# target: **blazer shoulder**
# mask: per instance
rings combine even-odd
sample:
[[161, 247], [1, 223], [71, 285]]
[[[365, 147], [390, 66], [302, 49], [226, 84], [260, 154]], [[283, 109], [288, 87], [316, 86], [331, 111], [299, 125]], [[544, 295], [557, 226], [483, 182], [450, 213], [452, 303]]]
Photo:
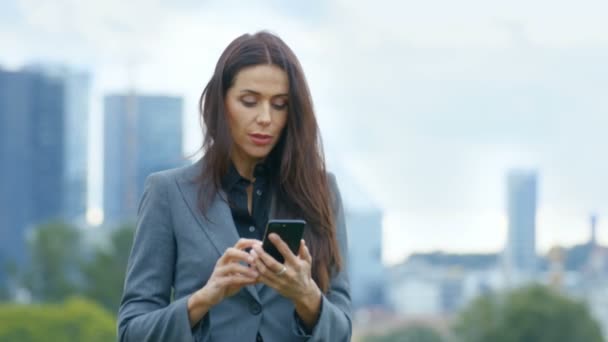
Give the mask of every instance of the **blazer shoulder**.
[[339, 192], [339, 188], [337, 180], [337, 178], [333, 172], [327, 170], [326, 175], [330, 189], [333, 193]]
[[333, 172], [327, 171], [326, 174], [328, 182], [329, 190], [332, 197], [332, 205], [335, 211], [336, 210], [342, 205], [341, 191], [340, 193], [340, 191], [336, 176]]
[[334, 173], [330, 171], [326, 171], [326, 175], [329, 182], [330, 186], [335, 187], [333, 186], [337, 186], [337, 182], [336, 177]]
[[169, 169], [164, 170], [152, 173], [148, 177], [149, 181], [154, 183], [161, 182], [171, 183], [185, 181], [193, 181], [197, 178], [200, 173], [200, 165], [197, 161], [197, 163], [189, 163], [186, 165], [180, 167]]

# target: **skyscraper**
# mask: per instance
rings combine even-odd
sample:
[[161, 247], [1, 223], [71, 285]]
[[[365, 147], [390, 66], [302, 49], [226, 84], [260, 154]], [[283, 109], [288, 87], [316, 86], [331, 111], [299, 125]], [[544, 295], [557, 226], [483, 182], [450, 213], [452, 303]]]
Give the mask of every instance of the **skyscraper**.
[[349, 245], [348, 268], [351, 284], [351, 297], [353, 306], [355, 309], [367, 307], [379, 307], [385, 305], [386, 280], [384, 267], [382, 261], [382, 211], [371, 207], [367, 209], [360, 208], [346, 209], [345, 219], [348, 231]]
[[106, 223], [113, 224], [132, 220], [136, 217], [137, 205], [142, 192], [145, 179], [150, 173], [183, 165], [185, 161], [182, 152], [182, 113], [183, 101], [180, 97], [160, 96], [150, 96], [122, 94], [105, 96], [104, 103], [104, 213]]
[[64, 91], [65, 117], [63, 121], [64, 125], [64, 166], [63, 185], [65, 193], [63, 200], [63, 218], [69, 221], [75, 221], [84, 217], [87, 203], [87, 176], [88, 136], [90, 81], [89, 73], [74, 70], [62, 65], [47, 64], [29, 65], [26, 70], [37, 72], [63, 83]]
[[347, 270], [350, 278], [351, 296], [352, 304], [354, 309], [376, 308], [386, 306], [386, 299], [388, 287], [386, 285], [388, 280], [382, 260], [383, 238], [383, 212], [374, 202], [369, 194], [365, 191], [360, 182], [353, 177], [353, 171], [346, 168], [344, 164], [332, 164], [329, 169], [336, 173], [344, 208], [345, 219], [348, 236], [348, 255], [346, 259]]
[[537, 269], [536, 240], [537, 178], [536, 171], [526, 170], [510, 170], [507, 176], [507, 185], [508, 239], [505, 251], [505, 260], [507, 268], [512, 274], [533, 275]]
[[26, 259], [25, 232], [28, 227], [62, 216], [62, 200], [64, 196], [63, 180], [64, 168], [64, 88], [62, 82], [39, 73], [28, 71], [0, 71], [0, 262], [0, 267], [9, 262], [20, 266]]

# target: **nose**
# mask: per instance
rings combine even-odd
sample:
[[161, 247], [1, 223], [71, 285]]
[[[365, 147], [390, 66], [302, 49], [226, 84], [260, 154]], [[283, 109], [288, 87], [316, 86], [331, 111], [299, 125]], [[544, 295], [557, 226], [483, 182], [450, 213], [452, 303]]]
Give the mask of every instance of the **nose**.
[[265, 126], [269, 125], [271, 122], [271, 106], [269, 103], [265, 103], [262, 107], [256, 118], [256, 122], [260, 125]]

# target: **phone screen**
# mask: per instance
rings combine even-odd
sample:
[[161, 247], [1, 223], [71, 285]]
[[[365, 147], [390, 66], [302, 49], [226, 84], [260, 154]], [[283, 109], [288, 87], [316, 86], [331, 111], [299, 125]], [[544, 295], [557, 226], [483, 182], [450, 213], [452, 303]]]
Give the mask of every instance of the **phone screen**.
[[292, 252], [297, 255], [306, 223], [304, 220], [277, 220], [275, 219], [268, 222], [264, 236], [263, 243], [263, 249], [280, 263], [284, 263], [284, 258], [267, 236], [271, 233], [275, 233], [280, 236], [283, 241], [287, 244]]

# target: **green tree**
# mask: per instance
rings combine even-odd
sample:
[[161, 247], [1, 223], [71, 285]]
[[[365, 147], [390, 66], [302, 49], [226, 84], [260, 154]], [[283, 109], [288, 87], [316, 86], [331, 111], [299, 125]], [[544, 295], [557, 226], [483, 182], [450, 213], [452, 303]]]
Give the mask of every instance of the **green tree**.
[[10, 295], [8, 287], [5, 282], [0, 281], [0, 302], [7, 301], [10, 299]]
[[17, 279], [18, 273], [17, 268], [13, 260], [7, 260], [0, 264], [0, 302], [9, 301], [11, 298], [11, 290], [9, 284], [14, 283], [20, 281]]
[[124, 285], [125, 273], [134, 233], [134, 227], [130, 225], [125, 225], [112, 232], [108, 246], [98, 247], [95, 252], [93, 259], [83, 267], [83, 272], [85, 287], [84, 292], [86, 296], [96, 301], [109, 311], [115, 313], [117, 312]]
[[551, 289], [536, 285], [519, 289], [508, 293], [483, 296], [475, 301], [459, 315], [454, 325], [454, 333], [458, 341], [475, 342], [561, 342], [581, 341], [592, 342], [601, 342], [602, 338], [600, 329], [597, 323], [593, 320], [587, 307], [583, 304], [565, 297]]
[[441, 335], [434, 329], [430, 327], [422, 325], [415, 325], [404, 328], [395, 330], [379, 336], [368, 336], [362, 341], [367, 342], [439, 342], [443, 341]]
[[0, 306], [0, 341], [7, 342], [30, 342], [53, 341], [74, 342], [78, 341], [103, 342], [116, 341], [116, 323], [114, 317], [92, 302], [81, 298], [72, 298], [61, 304], [27, 305], [6, 304]]
[[24, 285], [31, 293], [34, 300], [39, 301], [61, 301], [78, 292], [80, 273], [80, 235], [77, 229], [67, 224], [59, 222], [54, 222], [43, 225], [36, 229], [32, 237], [28, 242], [28, 246], [31, 258], [30, 266], [24, 275]]

